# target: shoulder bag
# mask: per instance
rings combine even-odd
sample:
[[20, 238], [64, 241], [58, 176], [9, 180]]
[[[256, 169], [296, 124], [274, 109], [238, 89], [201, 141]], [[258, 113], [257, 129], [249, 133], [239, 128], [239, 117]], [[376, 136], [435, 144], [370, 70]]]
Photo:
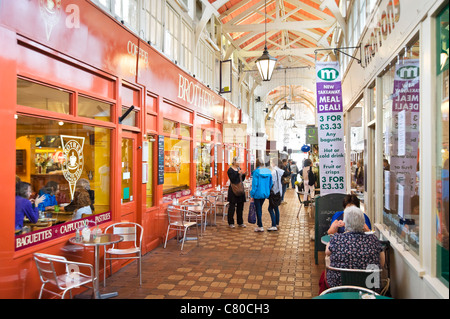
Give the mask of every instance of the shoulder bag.
[[241, 181], [237, 184], [233, 184], [230, 180], [230, 185], [235, 196], [243, 196], [245, 194], [244, 190], [244, 186], [241, 179], [241, 175], [239, 175], [239, 180]]
[[[280, 192], [279, 192], [275, 194], [271, 188], [269, 198], [269, 205], [272, 207], [276, 207], [280, 206], [282, 201], [281, 194]], [[277, 181], [279, 176], [278, 177], [278, 173], [276, 170], [276, 177], [277, 177], [276, 181]]]

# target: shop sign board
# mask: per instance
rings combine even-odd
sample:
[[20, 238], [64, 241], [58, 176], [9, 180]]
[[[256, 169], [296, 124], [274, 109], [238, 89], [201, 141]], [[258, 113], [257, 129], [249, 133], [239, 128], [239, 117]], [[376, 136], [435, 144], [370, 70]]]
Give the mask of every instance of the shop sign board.
[[[110, 211], [103, 213], [92, 215], [82, 219], [70, 221], [40, 230], [29, 233], [24, 234], [15, 236], [15, 249], [16, 251], [20, 250], [39, 244], [50, 241], [69, 234], [75, 233], [76, 230], [84, 226], [87, 222], [96, 225], [102, 224], [108, 222], [112, 220], [112, 215]], [[55, 215], [58, 213], [52, 213]]]
[[316, 62], [316, 81], [318, 128], [319, 159], [320, 171], [320, 190], [321, 196], [331, 193], [346, 193], [345, 172], [344, 126], [343, 125], [343, 111], [340, 68], [338, 62]]

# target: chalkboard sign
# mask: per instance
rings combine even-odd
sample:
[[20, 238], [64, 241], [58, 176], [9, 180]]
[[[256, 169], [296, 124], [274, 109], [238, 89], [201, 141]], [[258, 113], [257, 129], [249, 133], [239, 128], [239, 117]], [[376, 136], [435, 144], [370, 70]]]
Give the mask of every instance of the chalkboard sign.
[[164, 136], [160, 135], [158, 137], [158, 183], [156, 184], [160, 185], [164, 184]]
[[343, 211], [343, 203], [344, 197], [348, 194], [342, 194], [334, 193], [321, 196], [316, 196], [315, 199], [315, 263], [318, 264], [318, 251], [324, 251], [326, 246], [321, 242], [321, 237], [328, 234], [327, 232], [331, 224], [331, 220], [334, 214], [339, 211]]

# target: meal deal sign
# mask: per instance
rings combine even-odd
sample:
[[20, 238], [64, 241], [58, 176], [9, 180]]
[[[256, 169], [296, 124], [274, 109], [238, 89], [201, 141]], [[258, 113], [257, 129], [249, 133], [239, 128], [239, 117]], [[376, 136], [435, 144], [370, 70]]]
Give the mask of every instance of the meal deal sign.
[[338, 62], [316, 62], [316, 80], [317, 102], [318, 130], [319, 160], [321, 181], [320, 179], [320, 194], [325, 195], [331, 193], [346, 193], [345, 174], [344, 126], [343, 125], [343, 108], [342, 101], [341, 80]]

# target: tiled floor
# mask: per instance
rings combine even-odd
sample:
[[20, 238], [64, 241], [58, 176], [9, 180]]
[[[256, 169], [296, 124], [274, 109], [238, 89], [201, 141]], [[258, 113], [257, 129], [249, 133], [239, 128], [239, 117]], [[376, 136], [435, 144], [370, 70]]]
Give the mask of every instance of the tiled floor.
[[[174, 239], [169, 241], [165, 250], [162, 245], [143, 256], [142, 266], [143, 284], [139, 286], [135, 262], [123, 268], [106, 280], [106, 287], [101, 292], [116, 291], [120, 294], [116, 298], [129, 299], [195, 299], [199, 298], [230, 299], [253, 299], [257, 298], [276, 299], [289, 299], [293, 298], [308, 299], [318, 294], [318, 283], [320, 274], [324, 268], [323, 262], [314, 263], [314, 244], [309, 234], [314, 225], [313, 219], [308, 217], [304, 209], [297, 220], [299, 204], [294, 190], [288, 189], [286, 195], [287, 204], [280, 206], [280, 230], [275, 232], [266, 231], [259, 233], [254, 232], [254, 225], [246, 223], [247, 227], [230, 229], [226, 221], [222, 221], [222, 216], [217, 216], [217, 226], [208, 226], [198, 246], [195, 241], [187, 241], [182, 252]], [[263, 224], [266, 230], [271, 224], [267, 209], [268, 203], [266, 199], [263, 209]], [[248, 207], [249, 203], [245, 203], [244, 219], [247, 223]], [[323, 253], [319, 255], [319, 260], [323, 260]]]

